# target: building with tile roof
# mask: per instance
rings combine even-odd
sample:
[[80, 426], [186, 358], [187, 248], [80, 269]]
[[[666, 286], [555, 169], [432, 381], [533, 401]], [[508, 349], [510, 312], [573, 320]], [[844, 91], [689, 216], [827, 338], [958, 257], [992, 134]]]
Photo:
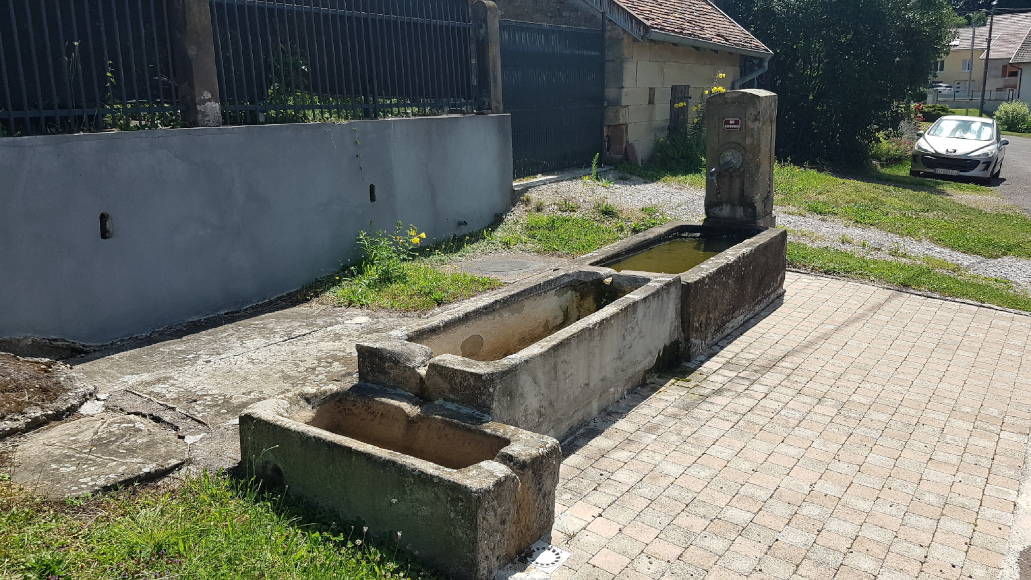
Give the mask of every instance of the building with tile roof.
[[670, 127], [687, 126], [694, 107], [716, 83], [728, 89], [751, 81], [763, 71], [773, 52], [709, 0], [496, 0], [503, 19], [586, 27], [605, 27], [606, 42], [605, 105], [605, 150], [611, 159], [647, 160], [656, 140], [667, 135]]
[[944, 102], [958, 108], [969, 103], [975, 108], [980, 99], [985, 66], [988, 72], [985, 91], [987, 111], [994, 111], [1001, 102], [1017, 99], [1027, 102], [1031, 99], [1031, 87], [1024, 87], [1031, 82], [1024, 80], [1024, 72], [1028, 70], [1031, 63], [1031, 13], [997, 14], [991, 27], [991, 50], [988, 54], [988, 39], [989, 25], [956, 29], [956, 37], [951, 44], [950, 52], [939, 63], [936, 80], [950, 88], [946, 91], [932, 89], [928, 102]]

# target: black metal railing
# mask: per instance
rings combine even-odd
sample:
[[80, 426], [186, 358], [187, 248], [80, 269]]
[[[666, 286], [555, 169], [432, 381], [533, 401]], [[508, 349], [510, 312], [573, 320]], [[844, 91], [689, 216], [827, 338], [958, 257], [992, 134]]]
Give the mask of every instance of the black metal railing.
[[169, 14], [164, 0], [0, 0], [0, 134], [21, 135], [176, 126], [179, 120], [171, 55]]
[[475, 93], [471, 54], [472, 30], [467, 0], [210, 0], [223, 114], [227, 124], [298, 122], [442, 114], [451, 111], [472, 112]]

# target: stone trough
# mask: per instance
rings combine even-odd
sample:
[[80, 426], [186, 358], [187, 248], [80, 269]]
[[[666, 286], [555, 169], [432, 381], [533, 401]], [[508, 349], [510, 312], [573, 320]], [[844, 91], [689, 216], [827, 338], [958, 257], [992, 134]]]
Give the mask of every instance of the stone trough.
[[[786, 230], [753, 226], [717, 226], [679, 222], [672, 222], [626, 239], [584, 256], [579, 261], [585, 265], [609, 267], [629, 273], [654, 276], [653, 272], [679, 275], [679, 311], [683, 356], [687, 361], [695, 358], [783, 294], [786, 265]], [[657, 268], [647, 273], [624, 269], [642, 267]], [[682, 244], [685, 250], [662, 251], [674, 244]], [[697, 254], [697, 260], [675, 255], [679, 253]], [[648, 260], [647, 252], [657, 253], [652, 260]]]
[[609, 269], [585, 267], [536, 277], [487, 298], [474, 300], [400, 338], [357, 344], [360, 381], [401, 388], [428, 400], [445, 400], [489, 413], [496, 421], [559, 438], [571, 435], [610, 404], [641, 384], [654, 369], [679, 360], [679, 290], [675, 275], [622, 275]]
[[239, 419], [243, 464], [259, 478], [309, 502], [339, 514], [343, 522], [359, 520], [371, 534], [395, 543], [401, 531], [400, 544], [428, 559], [450, 578], [481, 580], [492, 578], [501, 564], [515, 557], [551, 530], [561, 454], [557, 440], [487, 420], [481, 416], [451, 405], [426, 403], [408, 393], [360, 383], [347, 390], [312, 392], [264, 401], [249, 407]]

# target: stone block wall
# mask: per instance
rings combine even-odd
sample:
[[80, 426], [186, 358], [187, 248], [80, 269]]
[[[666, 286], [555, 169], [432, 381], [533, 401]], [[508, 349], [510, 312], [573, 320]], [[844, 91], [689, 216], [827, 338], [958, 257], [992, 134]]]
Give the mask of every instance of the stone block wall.
[[691, 108], [700, 102], [705, 90], [711, 87], [719, 71], [727, 74], [720, 84], [729, 89], [733, 80], [739, 76], [741, 56], [734, 54], [671, 44], [637, 40], [609, 21], [606, 25], [606, 145], [609, 156], [635, 158], [644, 161], [650, 156], [656, 139], [666, 136], [670, 117], [671, 90], [674, 85], [690, 85]]

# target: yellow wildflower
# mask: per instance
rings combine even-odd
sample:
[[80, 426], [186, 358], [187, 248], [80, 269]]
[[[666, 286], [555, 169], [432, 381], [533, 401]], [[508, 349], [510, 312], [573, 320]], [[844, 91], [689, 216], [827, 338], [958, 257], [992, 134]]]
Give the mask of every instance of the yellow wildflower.
[[425, 232], [421, 233], [419, 235], [420, 238], [425, 239], [426, 237], [426, 236]]
[[421, 244], [420, 243], [420, 238], [417, 236], [411, 239], [412, 244], [417, 245]]

